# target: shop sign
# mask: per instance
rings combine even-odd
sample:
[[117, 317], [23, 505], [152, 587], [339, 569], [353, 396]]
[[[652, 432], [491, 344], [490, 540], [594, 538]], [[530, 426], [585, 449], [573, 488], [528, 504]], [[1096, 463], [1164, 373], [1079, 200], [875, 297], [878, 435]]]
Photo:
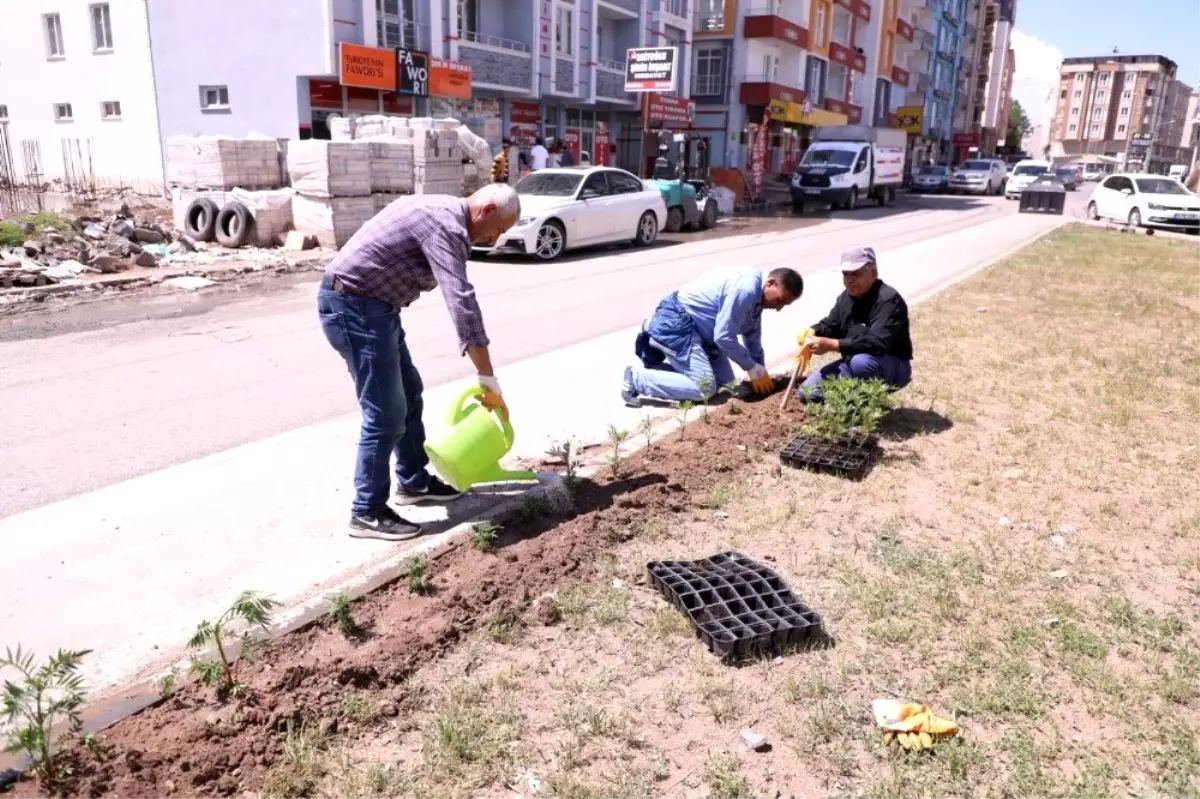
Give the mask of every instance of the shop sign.
[[769, 133], [770, 121], [772, 117], [772, 108], [768, 107], [764, 109], [762, 122], [757, 132], [752, 149], [751, 160], [752, 179], [754, 186], [754, 194], [757, 198], [761, 191], [765, 170], [766, 148]]
[[624, 88], [626, 92], [656, 92], [671, 91], [675, 89], [678, 54], [678, 47], [651, 47], [647, 48], [630, 48], [627, 53]]
[[580, 130], [577, 128], [568, 128], [563, 137], [563, 143], [566, 149], [570, 151], [572, 155], [574, 164], [580, 164]]
[[342, 41], [339, 45], [340, 65], [339, 78], [342, 85], [389, 91], [395, 90], [397, 79], [397, 64], [393, 50], [359, 45]]
[[647, 103], [647, 120], [651, 123], [661, 123], [664, 127], [673, 128], [680, 127], [684, 128], [691, 127], [695, 117], [695, 102], [689, 99], [679, 97], [672, 95], [650, 94]]
[[924, 106], [903, 106], [898, 109], [897, 115], [898, 119], [897, 124], [898, 128], [910, 134], [914, 134], [918, 135], [922, 133], [924, 128]]
[[500, 118], [500, 100], [492, 98], [477, 98], [475, 101], [475, 113], [479, 116]]
[[405, 49], [396, 49], [396, 62], [398, 66], [398, 81], [397, 90], [400, 94], [418, 97], [425, 97], [429, 95], [430, 64], [429, 54], [425, 52]]
[[979, 135], [975, 133], [957, 133], [952, 136], [953, 145], [957, 147], [977, 147], [979, 144]]
[[343, 107], [342, 90], [342, 85], [336, 81], [309, 79], [309, 95], [310, 107], [314, 109], [332, 109], [339, 110]]
[[610, 157], [610, 138], [608, 122], [597, 120], [594, 137], [595, 157], [594, 164], [601, 166], [608, 166]]
[[536, 125], [539, 120], [539, 105], [535, 103], [516, 101], [510, 103], [510, 121], [514, 124], [529, 124]]
[[472, 94], [472, 72], [471, 65], [467, 63], [447, 60], [438, 58], [433, 58], [430, 63], [428, 89], [430, 95], [463, 99], [470, 99]]

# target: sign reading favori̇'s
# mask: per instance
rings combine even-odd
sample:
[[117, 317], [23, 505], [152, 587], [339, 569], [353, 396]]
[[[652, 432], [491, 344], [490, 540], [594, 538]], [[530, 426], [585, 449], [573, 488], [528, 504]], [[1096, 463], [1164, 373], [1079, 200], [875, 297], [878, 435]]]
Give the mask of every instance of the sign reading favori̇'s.
[[667, 46], [663, 47], [634, 48], [627, 50], [625, 81], [625, 92], [671, 92], [675, 89], [678, 54], [678, 47]]

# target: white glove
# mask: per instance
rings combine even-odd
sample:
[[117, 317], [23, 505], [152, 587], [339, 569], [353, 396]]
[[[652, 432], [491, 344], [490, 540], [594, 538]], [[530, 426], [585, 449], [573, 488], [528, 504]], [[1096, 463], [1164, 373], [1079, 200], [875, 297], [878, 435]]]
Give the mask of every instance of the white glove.
[[493, 376], [478, 375], [477, 378], [478, 383], [481, 387], [490, 391], [498, 396], [502, 396], [502, 393], [498, 379]]
[[768, 375], [768, 373], [764, 366], [756, 364], [751, 367], [748, 373], [749, 377], [752, 381], [757, 380]]

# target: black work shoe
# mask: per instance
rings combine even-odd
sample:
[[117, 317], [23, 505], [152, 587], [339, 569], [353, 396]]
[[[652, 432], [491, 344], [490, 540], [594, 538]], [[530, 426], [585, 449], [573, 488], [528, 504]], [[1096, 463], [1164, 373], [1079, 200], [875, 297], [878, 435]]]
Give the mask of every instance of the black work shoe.
[[448, 485], [436, 477], [431, 477], [428, 486], [422, 491], [409, 489], [401, 485], [397, 488], [396, 501], [402, 505], [409, 505], [427, 502], [449, 502], [463, 496], [463, 493]]
[[421, 527], [403, 519], [391, 507], [386, 506], [360, 514], [352, 515], [350, 522], [350, 536], [356, 538], [375, 539], [387, 541], [405, 541], [416, 537], [421, 534]]

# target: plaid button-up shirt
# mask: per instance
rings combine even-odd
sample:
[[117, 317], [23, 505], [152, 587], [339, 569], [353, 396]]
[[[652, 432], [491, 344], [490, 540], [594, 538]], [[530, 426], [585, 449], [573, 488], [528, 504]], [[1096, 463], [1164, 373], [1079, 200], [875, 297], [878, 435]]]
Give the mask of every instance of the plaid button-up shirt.
[[415, 301], [421, 293], [440, 287], [463, 351], [469, 346], [487, 346], [489, 342], [473, 287], [467, 278], [466, 265], [471, 250], [467, 228], [468, 208], [465, 200], [446, 196], [408, 196], [394, 201], [360, 228], [327, 267], [327, 274], [337, 278], [351, 293], [364, 294], [401, 309]]

